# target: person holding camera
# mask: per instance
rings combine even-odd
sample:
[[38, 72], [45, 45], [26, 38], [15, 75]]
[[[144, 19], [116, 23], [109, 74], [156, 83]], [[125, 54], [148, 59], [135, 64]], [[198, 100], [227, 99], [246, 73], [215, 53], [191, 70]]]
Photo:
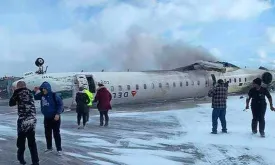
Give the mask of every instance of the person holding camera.
[[218, 79], [218, 84], [211, 89], [208, 93], [208, 97], [212, 97], [212, 109], [213, 107], [212, 116], [212, 134], [217, 134], [218, 118], [220, 119], [223, 133], [227, 133], [226, 119], [226, 115], [227, 101], [228, 88], [224, 83], [222, 79]]

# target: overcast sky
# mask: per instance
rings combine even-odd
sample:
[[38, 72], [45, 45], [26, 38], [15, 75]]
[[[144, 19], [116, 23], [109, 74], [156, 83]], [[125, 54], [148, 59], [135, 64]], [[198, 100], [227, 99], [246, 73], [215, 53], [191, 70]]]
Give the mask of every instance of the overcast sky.
[[[102, 69], [113, 71], [128, 69], [136, 70], [159, 69], [177, 67], [199, 59], [212, 59], [210, 53], [220, 60], [230, 62], [240, 66], [257, 67], [261, 65], [272, 67], [275, 63], [275, 10], [272, 4], [262, 0], [142, 0], [19, 0], [2, 0], [0, 6], [0, 42], [1, 46], [0, 53], [0, 75], [19, 75], [36, 69], [34, 62], [37, 57], [43, 57], [49, 67], [49, 72], [79, 71], [83, 69], [87, 71], [98, 71]], [[206, 48], [198, 50], [197, 45]]]

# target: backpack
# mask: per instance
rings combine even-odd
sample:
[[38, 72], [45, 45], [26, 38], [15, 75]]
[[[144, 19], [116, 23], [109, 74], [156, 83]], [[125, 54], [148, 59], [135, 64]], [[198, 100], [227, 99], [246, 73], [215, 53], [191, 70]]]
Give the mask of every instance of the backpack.
[[[53, 92], [53, 99], [56, 106], [57, 104], [56, 95], [57, 94]], [[62, 114], [64, 111], [64, 107], [63, 105]], [[61, 98], [60, 96], [61, 100], [63, 100], [62, 97]]]

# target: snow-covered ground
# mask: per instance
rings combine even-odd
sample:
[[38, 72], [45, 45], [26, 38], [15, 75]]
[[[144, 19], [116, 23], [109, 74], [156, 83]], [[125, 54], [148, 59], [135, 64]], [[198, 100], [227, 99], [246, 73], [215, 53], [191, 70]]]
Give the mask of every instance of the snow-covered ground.
[[[223, 165], [241, 164], [244, 165], [271, 165], [275, 164], [275, 160], [273, 156], [275, 153], [275, 147], [274, 143], [275, 137], [275, 112], [270, 111], [269, 106], [266, 115], [266, 138], [262, 138], [258, 135], [251, 135], [251, 123], [252, 115], [250, 111], [243, 111], [245, 107], [245, 98], [240, 100], [239, 96], [235, 96], [228, 99], [227, 120], [228, 134], [224, 134], [220, 133], [216, 135], [210, 134], [212, 126], [211, 119], [212, 111], [210, 103], [202, 104], [195, 108], [175, 110], [144, 112], [118, 112], [112, 111], [110, 115], [110, 126], [107, 128], [98, 127], [98, 115], [92, 117], [91, 122], [85, 130], [77, 130], [75, 124], [75, 113], [63, 114], [62, 135], [64, 150], [64, 157], [80, 160], [88, 164], [106, 164], [149, 165], [155, 164], [162, 165], [193, 164], [204, 165], [210, 164]], [[16, 137], [15, 126], [15, 121], [10, 124], [2, 121], [0, 124], [0, 156], [3, 151], [1, 144], [8, 141], [9, 136]], [[37, 127], [37, 140], [44, 143], [43, 126], [39, 116], [40, 122]], [[16, 117], [8, 117], [3, 121], [9, 121]], [[219, 130], [221, 129], [219, 121]]]

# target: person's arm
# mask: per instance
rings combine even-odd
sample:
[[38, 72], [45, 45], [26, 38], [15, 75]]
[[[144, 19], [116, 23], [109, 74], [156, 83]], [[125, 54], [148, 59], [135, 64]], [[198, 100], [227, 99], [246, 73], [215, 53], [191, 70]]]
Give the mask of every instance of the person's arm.
[[213, 88], [209, 90], [208, 95], [209, 97], [213, 97], [213, 96], [215, 93], [215, 88]]
[[91, 103], [90, 102], [90, 98], [87, 93], [85, 96], [86, 105], [87, 104]]
[[79, 97], [78, 99], [78, 95], [77, 93], [75, 99], [76, 103], [78, 103]]
[[270, 104], [270, 108], [273, 112], [274, 109], [273, 104], [272, 97], [270, 93], [266, 87], [265, 89], [265, 94], [268, 99], [268, 100]]
[[97, 102], [98, 100], [98, 96], [99, 98], [98, 94], [99, 95], [97, 91], [95, 98], [94, 96], [94, 98], [93, 102]]
[[15, 106], [16, 105], [18, 100], [17, 93], [16, 91], [15, 91], [9, 101], [9, 106]]
[[110, 100], [109, 101], [113, 100], [112, 99], [112, 96], [110, 92], [108, 90]]
[[249, 109], [249, 103], [251, 99], [252, 95], [252, 90], [249, 90], [247, 99], [246, 100], [246, 109]]
[[56, 104], [57, 108], [57, 115], [60, 115], [62, 113], [63, 109], [63, 102], [61, 98], [59, 97], [61, 96], [56, 95], [56, 100], [57, 106]]
[[35, 91], [34, 92], [34, 99], [37, 100], [41, 100], [42, 96], [42, 92], [39, 90]]
[[228, 88], [226, 88], [225, 95], [225, 99], [229, 98], [228, 97]]
[[90, 91], [91, 101], [92, 103], [94, 99], [94, 97], [93, 92], [92, 94]]

